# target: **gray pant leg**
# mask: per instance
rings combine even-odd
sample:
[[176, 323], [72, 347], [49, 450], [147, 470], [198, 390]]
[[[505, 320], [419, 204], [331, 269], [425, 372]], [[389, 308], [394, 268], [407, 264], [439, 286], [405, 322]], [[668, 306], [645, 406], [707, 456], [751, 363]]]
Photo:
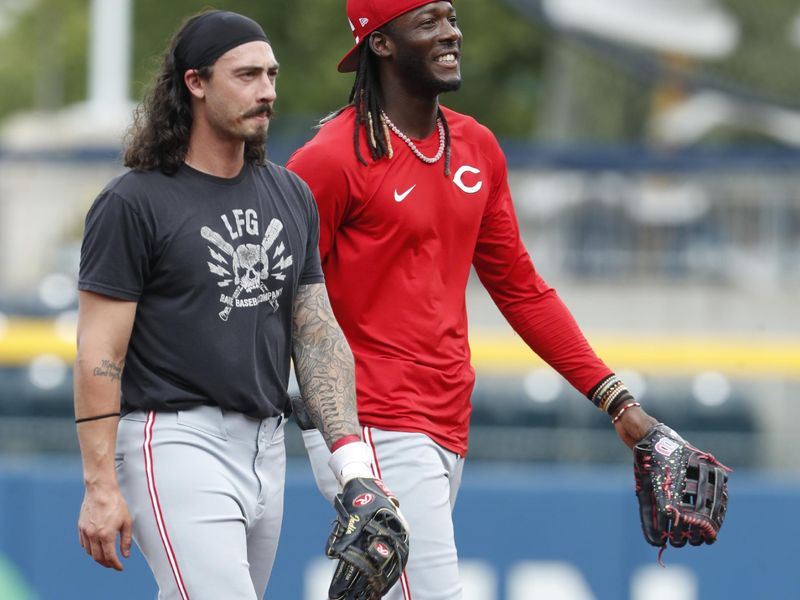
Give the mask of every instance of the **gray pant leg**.
[[[271, 445], [273, 430], [267, 440], [262, 440], [260, 422], [236, 414], [228, 423], [219, 409], [204, 407], [178, 413], [134, 413], [121, 420], [118, 436], [117, 471], [120, 485], [134, 520], [134, 537], [157, 580], [160, 600], [216, 600], [223, 598], [234, 600], [255, 600], [262, 597], [274, 558], [282, 513], [283, 481], [285, 461], [282, 442]], [[271, 463], [269, 467], [258, 468], [259, 461]]]
[[338, 482], [333, 472], [328, 465], [328, 461], [331, 455], [322, 435], [317, 429], [302, 430], [303, 440], [307, 451], [315, 480], [319, 491], [329, 504], [333, 505], [333, 501], [335, 497], [339, 492], [339, 487]]
[[442, 448], [424, 434], [386, 431], [374, 428], [366, 428], [365, 439], [376, 451], [381, 477], [400, 499], [401, 509], [410, 525], [410, 554], [404, 577], [384, 598], [387, 600], [461, 600], [462, 596], [452, 518], [452, 512], [463, 468], [463, 460], [453, 453]]
[[[256, 512], [256, 522], [248, 533], [247, 552], [250, 563], [250, 576], [255, 589], [257, 598], [261, 599], [265, 593], [276, 555], [283, 516], [286, 461], [284, 438], [284, 421], [276, 430], [272, 435], [271, 441], [263, 440], [263, 449], [256, 461], [256, 468], [261, 484], [261, 493]], [[269, 435], [268, 431], [264, 434]]]

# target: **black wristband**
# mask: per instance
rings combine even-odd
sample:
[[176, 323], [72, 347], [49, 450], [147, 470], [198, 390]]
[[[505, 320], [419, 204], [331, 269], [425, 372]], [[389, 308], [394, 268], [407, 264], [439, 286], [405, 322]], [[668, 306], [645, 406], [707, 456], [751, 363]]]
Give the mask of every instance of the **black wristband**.
[[114, 413], [109, 413], [88, 417], [77, 419], [75, 421], [76, 424], [91, 421], [104, 419], [114, 417], [118, 417], [122, 414], [119, 412], [112, 412]]
[[621, 392], [614, 399], [607, 408], [606, 411], [608, 415], [613, 417], [618, 409], [625, 404], [636, 401], [635, 399], [629, 391], [624, 387]]

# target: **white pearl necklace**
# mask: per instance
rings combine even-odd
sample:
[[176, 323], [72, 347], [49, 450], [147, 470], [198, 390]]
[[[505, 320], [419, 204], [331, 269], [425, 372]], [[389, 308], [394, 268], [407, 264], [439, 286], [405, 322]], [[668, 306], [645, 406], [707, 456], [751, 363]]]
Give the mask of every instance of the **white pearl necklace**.
[[381, 117], [395, 135], [405, 142], [417, 158], [423, 162], [429, 164], [433, 164], [440, 160], [444, 153], [445, 145], [445, 133], [441, 118], [437, 118], [437, 125], [439, 133], [439, 147], [437, 153], [432, 157], [425, 156], [416, 146], [412, 140], [395, 126], [385, 113], [381, 110]]

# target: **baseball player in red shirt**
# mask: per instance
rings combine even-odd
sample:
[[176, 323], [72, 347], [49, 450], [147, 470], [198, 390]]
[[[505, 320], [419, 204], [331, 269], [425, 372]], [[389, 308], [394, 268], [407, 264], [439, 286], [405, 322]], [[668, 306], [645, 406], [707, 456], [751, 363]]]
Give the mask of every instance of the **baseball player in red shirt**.
[[[355, 355], [358, 410], [364, 439], [372, 452], [376, 472], [397, 493], [410, 526], [410, 561], [403, 576], [387, 597], [421, 600], [462, 598], [451, 514], [459, 486], [467, 444], [474, 371], [470, 364], [465, 292], [471, 266], [507, 320], [527, 344], [599, 408], [608, 413], [621, 440], [631, 448], [655, 424], [611, 370], [596, 356], [561, 299], [536, 271], [521, 240], [507, 179], [506, 160], [493, 134], [474, 119], [439, 105], [439, 94], [459, 89], [462, 36], [451, 1], [407, 0], [347, 0], [347, 14], [356, 44], [339, 63], [339, 71], [357, 73], [348, 105], [326, 118], [316, 136], [292, 156], [287, 167], [308, 182], [319, 207], [321, 261], [333, 309]], [[338, 489], [327, 465], [330, 454], [320, 433], [311, 428], [303, 432], [320, 490], [331, 500]]]

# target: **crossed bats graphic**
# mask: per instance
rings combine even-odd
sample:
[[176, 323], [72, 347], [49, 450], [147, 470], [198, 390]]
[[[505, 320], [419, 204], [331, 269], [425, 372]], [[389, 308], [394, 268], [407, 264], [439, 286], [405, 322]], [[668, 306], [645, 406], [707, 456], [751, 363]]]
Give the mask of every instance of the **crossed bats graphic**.
[[[227, 255], [232, 259], [235, 251], [232, 245], [226, 241], [217, 233], [209, 227], [205, 226], [201, 230], [201, 236]], [[268, 251], [272, 246], [283, 228], [282, 222], [273, 217], [267, 228], [261, 243], [262, 252], [266, 256]], [[218, 315], [223, 321], [227, 321], [233, 306], [233, 304], [226, 306]], [[243, 289], [243, 285], [239, 284], [232, 294], [233, 302], [241, 295]]]

